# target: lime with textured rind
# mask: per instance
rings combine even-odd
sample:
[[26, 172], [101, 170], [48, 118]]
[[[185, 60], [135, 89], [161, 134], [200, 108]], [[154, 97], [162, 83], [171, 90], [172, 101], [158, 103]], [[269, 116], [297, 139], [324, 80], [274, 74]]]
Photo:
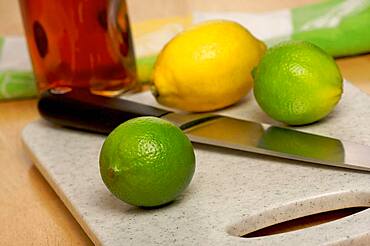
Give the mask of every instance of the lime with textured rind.
[[182, 192], [186, 189], [192, 179], [195, 169], [195, 157], [192, 145], [189, 140], [180, 129], [171, 123], [155, 117], [142, 117], [130, 120], [122, 124], [112, 131], [104, 143], [100, 155], [100, 171], [103, 181], [107, 187], [115, 196], [129, 204], [137, 206], [150, 207], [159, 206], [172, 201]]
[[310, 43], [302, 41], [289, 41], [277, 45], [269, 49], [253, 72], [254, 80], [254, 94], [257, 101], [260, 106], [268, 115], [276, 120], [292, 125], [299, 125], [308, 124], [320, 120], [330, 113], [339, 101], [343, 91], [342, 86], [343, 80], [340, 71], [333, 58], [318, 47]]

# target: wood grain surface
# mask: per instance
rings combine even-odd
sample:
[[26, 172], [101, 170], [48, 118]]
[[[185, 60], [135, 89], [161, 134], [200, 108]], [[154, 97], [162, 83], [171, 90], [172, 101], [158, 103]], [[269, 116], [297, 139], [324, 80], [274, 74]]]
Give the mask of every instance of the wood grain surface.
[[[72, 216], [23, 151], [20, 139], [21, 129], [28, 123], [38, 118], [35, 100], [23, 100], [19, 101], [0, 102], [0, 245], [88, 245], [92, 243]], [[316, 1], [308, 0], [282, 0], [278, 1], [272, 0], [234, 0], [232, 5], [229, 0], [206, 0], [200, 1], [192, 0], [185, 2], [170, 0], [139, 0], [130, 0], [129, 4], [137, 15], [137, 19], [146, 18], [156, 11], [163, 11], [167, 13], [190, 11], [186, 8], [207, 9], [224, 9], [231, 10], [236, 8], [249, 11], [262, 11], [274, 9], [293, 7]], [[370, 54], [360, 56], [338, 59], [338, 63], [345, 77], [370, 94]], [[0, 35], [18, 35], [23, 33], [22, 24], [18, 7], [18, 1], [0, 0]]]

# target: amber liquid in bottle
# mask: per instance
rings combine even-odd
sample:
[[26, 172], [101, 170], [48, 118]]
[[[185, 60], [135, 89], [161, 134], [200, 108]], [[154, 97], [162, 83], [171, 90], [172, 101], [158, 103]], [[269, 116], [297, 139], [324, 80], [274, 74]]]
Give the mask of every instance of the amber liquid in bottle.
[[94, 93], [110, 96], [115, 96], [132, 87], [135, 82], [135, 63], [126, 6], [124, 3], [117, 18], [124, 18], [116, 21], [122, 26], [114, 32], [121, 35], [110, 35], [108, 28], [109, 23], [107, 15], [110, 0], [19, 0], [21, 8], [27, 41], [37, 82], [40, 92], [49, 88], [62, 86], [88, 88]]

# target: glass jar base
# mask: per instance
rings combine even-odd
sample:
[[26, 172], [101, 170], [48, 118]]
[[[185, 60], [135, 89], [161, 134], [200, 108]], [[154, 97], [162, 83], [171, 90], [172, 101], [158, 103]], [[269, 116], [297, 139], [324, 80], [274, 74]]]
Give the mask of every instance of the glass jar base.
[[125, 88], [120, 90], [98, 90], [90, 88], [90, 92], [93, 94], [102, 96], [111, 97], [115, 97], [119, 96], [124, 93], [128, 91], [130, 89]]

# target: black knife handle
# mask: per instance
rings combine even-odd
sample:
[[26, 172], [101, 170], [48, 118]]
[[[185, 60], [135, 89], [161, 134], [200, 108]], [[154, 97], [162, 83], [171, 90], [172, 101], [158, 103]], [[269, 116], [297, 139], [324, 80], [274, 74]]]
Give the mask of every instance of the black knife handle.
[[38, 100], [38, 108], [39, 112], [43, 118], [53, 123], [69, 127], [106, 134], [110, 133], [113, 129], [125, 121], [136, 117], [145, 116], [151, 116], [160, 117], [170, 112], [164, 110], [123, 99], [100, 96], [92, 94], [87, 90], [77, 88], [59, 87], [43, 92]]

